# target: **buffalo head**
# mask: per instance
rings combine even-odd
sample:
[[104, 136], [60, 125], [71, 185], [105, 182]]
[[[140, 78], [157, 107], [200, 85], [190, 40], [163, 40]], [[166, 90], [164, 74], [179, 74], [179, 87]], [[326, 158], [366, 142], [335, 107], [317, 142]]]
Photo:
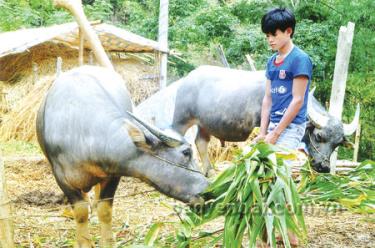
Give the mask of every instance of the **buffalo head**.
[[350, 124], [345, 124], [337, 118], [329, 114], [315, 98], [313, 95], [314, 91], [313, 89], [309, 94], [308, 111], [309, 123], [307, 124], [304, 141], [307, 145], [308, 152], [312, 159], [312, 165], [315, 170], [319, 172], [330, 172], [330, 156], [336, 147], [340, 145], [351, 146], [351, 143], [345, 138], [356, 131], [358, 124], [360, 111], [359, 104], [357, 107], [354, 119]]

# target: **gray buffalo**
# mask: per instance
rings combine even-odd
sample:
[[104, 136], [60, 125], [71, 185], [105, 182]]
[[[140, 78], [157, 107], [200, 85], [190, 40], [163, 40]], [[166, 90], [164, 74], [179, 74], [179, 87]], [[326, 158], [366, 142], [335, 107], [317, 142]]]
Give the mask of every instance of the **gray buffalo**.
[[[203, 171], [206, 175], [212, 167], [208, 158], [207, 147], [211, 135], [223, 141], [242, 141], [246, 140], [253, 128], [259, 126], [262, 101], [265, 89], [265, 80], [264, 71], [251, 72], [212, 66], [201, 66], [193, 71], [181, 80], [176, 92], [173, 119], [170, 127], [182, 135], [193, 125], [198, 125], [198, 132], [195, 142], [203, 163]], [[303, 140], [312, 159], [313, 168], [319, 172], [330, 172], [329, 158], [335, 147], [348, 143], [345, 136], [350, 135], [356, 130], [359, 117], [359, 105], [354, 119], [350, 125], [344, 124], [338, 119], [328, 114], [326, 110], [318, 103], [311, 91], [309, 95], [308, 116], [310, 121]]]
[[192, 150], [190, 145], [179, 136], [172, 137], [164, 131], [146, 123], [131, 113], [133, 104], [120, 76], [113, 71], [102, 67], [84, 66], [65, 73], [56, 79], [43, 102], [37, 116], [37, 135], [39, 143], [52, 168], [53, 174], [59, 186], [72, 204], [77, 225], [77, 242], [79, 247], [87, 247], [91, 246], [87, 227], [88, 223], [88, 205], [85, 199], [85, 194], [95, 185], [100, 184], [100, 193], [97, 208], [101, 227], [102, 243], [105, 247], [109, 246], [112, 238], [111, 227], [112, 204], [114, 195], [121, 176], [130, 176], [139, 178], [153, 186], [162, 193], [187, 203], [192, 204], [203, 201], [199, 195], [208, 185], [206, 178], [192, 162]]

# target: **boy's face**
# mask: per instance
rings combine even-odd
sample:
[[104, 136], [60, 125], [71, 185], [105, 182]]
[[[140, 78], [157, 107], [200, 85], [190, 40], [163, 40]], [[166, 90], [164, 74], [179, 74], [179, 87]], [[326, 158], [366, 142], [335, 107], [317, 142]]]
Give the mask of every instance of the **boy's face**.
[[267, 40], [272, 50], [276, 51], [277, 50], [278, 51], [284, 47], [284, 46], [290, 42], [291, 38], [292, 29], [291, 28], [287, 28], [284, 32], [278, 29], [276, 30], [275, 34], [270, 33], [266, 34]]

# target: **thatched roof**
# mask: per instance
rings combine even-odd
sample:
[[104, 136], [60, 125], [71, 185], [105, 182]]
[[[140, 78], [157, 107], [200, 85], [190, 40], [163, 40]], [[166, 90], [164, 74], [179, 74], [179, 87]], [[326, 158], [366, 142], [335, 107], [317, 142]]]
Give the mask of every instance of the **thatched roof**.
[[[21, 53], [36, 45], [48, 42], [64, 43], [66, 45], [76, 48], [79, 46], [79, 35], [78, 28], [76, 23], [68, 23], [60, 25], [56, 25], [49, 27], [26, 29], [10, 32], [0, 33], [0, 60], [7, 55]], [[102, 24], [93, 25], [94, 30], [97, 32], [103, 46], [106, 51], [127, 52], [148, 52], [161, 51], [159, 45], [156, 41], [150, 40], [120, 28], [107, 24], [102, 23]], [[84, 48], [88, 48], [87, 43]]]

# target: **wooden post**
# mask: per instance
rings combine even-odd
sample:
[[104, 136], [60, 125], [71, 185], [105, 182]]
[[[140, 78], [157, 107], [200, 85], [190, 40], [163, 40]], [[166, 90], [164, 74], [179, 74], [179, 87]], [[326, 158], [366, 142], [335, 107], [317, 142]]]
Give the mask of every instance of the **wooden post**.
[[61, 57], [57, 57], [56, 64], [56, 78], [61, 74], [62, 68], [62, 59]]
[[358, 158], [359, 145], [360, 139], [361, 127], [359, 123], [357, 130], [356, 131], [355, 140], [353, 156], [353, 162], [357, 162]]
[[248, 62], [252, 71], [256, 71], [256, 69], [254, 61], [249, 54], [247, 54], [245, 55]]
[[114, 70], [114, 69], [109, 59], [106, 54], [104, 49], [98, 37], [88, 21], [84, 13], [82, 6], [81, 1], [73, 0], [53, 0], [54, 5], [58, 7], [64, 7], [72, 13], [83, 32], [85, 37], [87, 41], [94, 53], [99, 64], [110, 69]]
[[[334, 74], [331, 93], [329, 113], [334, 116], [341, 120], [344, 99], [348, 69], [351, 51], [355, 24], [351, 22], [349, 22], [346, 28], [342, 26], [340, 29], [337, 46], [337, 50], [335, 64]], [[337, 153], [337, 149], [332, 153], [330, 161], [331, 173], [335, 175], [336, 167]]]
[[82, 66], [83, 64], [84, 47], [84, 34], [81, 28], [79, 28], [79, 37], [80, 41], [79, 46], [79, 66]]
[[159, 21], [159, 26], [158, 39], [160, 50], [162, 51], [160, 55], [160, 89], [165, 88], [167, 84], [167, 71], [168, 53], [167, 55], [168, 47], [168, 12], [169, 0], [160, 0]]
[[222, 63], [225, 67], [230, 68], [230, 66], [227, 60], [222, 46], [221, 45], [220, 43], [217, 48], [219, 55], [221, 59]]
[[94, 58], [93, 51], [90, 51], [89, 54], [89, 65], [94, 65]]
[[14, 246], [13, 240], [14, 234], [11, 210], [11, 206], [10, 201], [8, 198], [6, 187], [5, 175], [4, 164], [0, 153], [0, 241], [1, 247], [8, 248], [13, 248]]

